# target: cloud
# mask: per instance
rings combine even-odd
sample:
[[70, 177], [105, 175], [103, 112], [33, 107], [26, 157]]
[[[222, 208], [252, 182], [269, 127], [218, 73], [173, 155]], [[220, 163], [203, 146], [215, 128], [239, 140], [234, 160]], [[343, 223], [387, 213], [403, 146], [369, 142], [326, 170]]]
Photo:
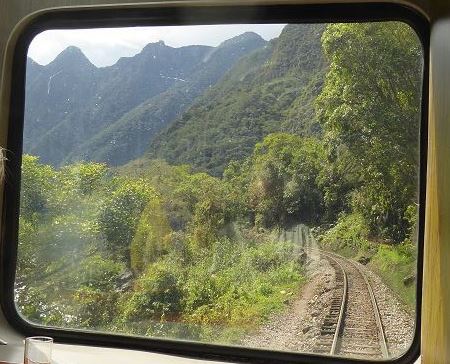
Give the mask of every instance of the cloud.
[[177, 47], [196, 44], [215, 46], [228, 39], [248, 31], [252, 31], [261, 35], [264, 39], [269, 40], [278, 36], [285, 24], [230, 24], [224, 25], [172, 26], [148, 27], [107, 28], [64, 30], [47, 30], [37, 35], [30, 44], [28, 55], [37, 62], [44, 65], [49, 63], [62, 51], [70, 45], [79, 47], [90, 60], [94, 64], [100, 67], [112, 65], [121, 57], [129, 57], [139, 53], [146, 44], [163, 40], [168, 46]]

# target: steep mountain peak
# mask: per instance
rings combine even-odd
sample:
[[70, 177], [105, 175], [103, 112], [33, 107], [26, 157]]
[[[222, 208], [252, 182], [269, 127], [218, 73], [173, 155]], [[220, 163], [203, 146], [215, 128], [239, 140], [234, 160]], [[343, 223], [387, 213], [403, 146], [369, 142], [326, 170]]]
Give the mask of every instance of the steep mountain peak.
[[218, 47], [222, 47], [233, 46], [241, 43], [252, 42], [264, 43], [266, 42], [261, 36], [254, 32], [244, 32], [244, 33], [229, 39], [223, 42]]
[[59, 54], [57, 56], [49, 65], [63, 65], [67, 67], [79, 66], [86, 65], [90, 66], [95, 67], [84, 54], [81, 49], [75, 46], [70, 46], [65, 49]]
[[[124, 57], [112, 66], [96, 68], [86, 58], [81, 50], [75, 47], [69, 47], [50, 64], [27, 75], [27, 104], [25, 150], [41, 157], [41, 162], [48, 163], [58, 166], [70, 161], [81, 160], [94, 160], [117, 164], [123, 163], [144, 154], [153, 137], [177, 118], [202, 94], [217, 83], [236, 63], [241, 57], [266, 44], [256, 33], [244, 33], [229, 41], [225, 47], [213, 47], [202, 45], [189, 45], [181, 47], [173, 47], [161, 41], [147, 44], [139, 53], [131, 57]], [[54, 148], [47, 147], [55, 144]]]
[[163, 48], [173, 48], [171, 47], [166, 45], [164, 41], [163, 40], [159, 40], [159, 41], [151, 43], [149, 43], [142, 49], [141, 53], [143, 53], [147, 51], [152, 50]]
[[36, 67], [41, 68], [44, 66], [42, 66], [31, 58], [32, 57], [27, 57], [27, 67]]
[[294, 72], [299, 76], [300, 74], [307, 75], [318, 68], [322, 69], [325, 64], [325, 60], [322, 53], [321, 38], [326, 25], [324, 24], [289, 24], [284, 27], [275, 44], [275, 49], [269, 67], [265, 68], [265, 77], [280, 77], [288, 72]]
[[174, 165], [189, 164], [198, 170], [206, 171], [214, 176], [221, 176], [228, 163], [233, 160], [239, 161], [251, 155], [255, 145], [269, 133], [283, 131], [287, 131], [309, 136], [314, 135], [320, 130], [314, 110], [314, 101], [321, 89], [327, 65], [322, 54], [321, 36], [325, 25], [302, 24], [285, 27], [279, 38], [268, 43], [254, 33], [245, 33], [228, 41], [234, 46], [216, 49], [217, 59], [224, 54], [232, 54], [236, 50], [248, 49], [256, 43], [262, 43], [262, 48], [250, 53], [239, 61], [223, 78], [199, 98], [178, 118], [152, 139], [148, 153], [152, 157], [163, 159]]
[[80, 54], [84, 55], [82, 51], [79, 47], [75, 46], [69, 46], [61, 53], [74, 54]]
[[249, 39], [254, 39], [263, 40], [263, 39], [260, 35], [256, 33], [251, 31], [247, 31], [236, 37], [234, 38]]
[[140, 52], [133, 56], [128, 56], [120, 57], [118, 61], [110, 67], [115, 68], [120, 68], [129, 65], [129, 62], [134, 62], [137, 60], [147, 60], [153, 58], [155, 59], [156, 57], [166, 53], [173, 49], [172, 47], [166, 45], [164, 41], [161, 40], [157, 42], [149, 43], [144, 46]]

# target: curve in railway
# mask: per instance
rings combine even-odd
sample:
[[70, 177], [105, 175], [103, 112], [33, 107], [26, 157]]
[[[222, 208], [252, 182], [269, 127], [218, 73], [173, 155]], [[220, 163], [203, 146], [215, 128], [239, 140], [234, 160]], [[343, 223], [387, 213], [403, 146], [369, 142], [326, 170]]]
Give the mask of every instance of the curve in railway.
[[368, 359], [386, 359], [389, 355], [385, 336], [376, 300], [369, 281], [363, 272], [355, 262], [333, 253], [321, 251], [319, 252], [328, 260], [335, 270], [336, 274], [336, 284], [329, 312], [322, 323], [321, 334], [314, 350], [317, 353]]

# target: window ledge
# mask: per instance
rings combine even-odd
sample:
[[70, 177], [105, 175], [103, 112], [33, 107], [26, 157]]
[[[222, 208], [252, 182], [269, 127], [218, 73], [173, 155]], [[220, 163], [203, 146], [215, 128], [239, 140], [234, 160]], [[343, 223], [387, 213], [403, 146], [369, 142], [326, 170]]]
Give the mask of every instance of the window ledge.
[[[53, 364], [96, 364], [100, 363], [117, 364], [129, 363], [138, 364], [147, 364], [151, 363], [164, 364], [231, 364], [222, 362], [191, 359], [175, 356], [140, 351], [77, 345], [55, 344], [53, 352]], [[0, 337], [4, 339], [9, 344], [0, 346], [0, 363], [11, 364], [22, 363], [23, 359], [24, 346], [23, 341], [25, 339], [10, 327], [0, 311]], [[421, 364], [420, 358], [413, 364]]]
[[[128, 363], [141, 364], [155, 363], [162, 364], [218, 364], [226, 364], [223, 363], [191, 359], [160, 354], [144, 352], [140, 351], [87, 346], [59, 344], [55, 344], [53, 349], [52, 364], [95, 364], [99, 363], [118, 364]], [[23, 344], [16, 344], [12, 343], [0, 348], [0, 360], [5, 360], [12, 363], [21, 363], [23, 356]]]

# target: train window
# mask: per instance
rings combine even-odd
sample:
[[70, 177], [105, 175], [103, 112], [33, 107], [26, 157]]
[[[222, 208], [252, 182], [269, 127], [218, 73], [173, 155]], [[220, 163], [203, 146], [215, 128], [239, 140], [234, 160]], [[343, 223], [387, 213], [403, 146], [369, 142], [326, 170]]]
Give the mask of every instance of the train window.
[[410, 351], [418, 322], [417, 298], [423, 186], [419, 184], [424, 133], [422, 116], [425, 54], [421, 39], [410, 25], [402, 21], [299, 22], [284, 18], [271, 22], [204, 23], [179, 25], [151, 24], [128, 27], [48, 27], [29, 38], [23, 86], [23, 130], [18, 137], [16, 166], [20, 176], [20, 198], [16, 208], [17, 259], [11, 296], [17, 320], [23, 329], [69, 338], [73, 334], [100, 339], [174, 348], [197, 347], [215, 354], [232, 350], [248, 358], [259, 352], [296, 361], [308, 355], [372, 360], [395, 359]]

